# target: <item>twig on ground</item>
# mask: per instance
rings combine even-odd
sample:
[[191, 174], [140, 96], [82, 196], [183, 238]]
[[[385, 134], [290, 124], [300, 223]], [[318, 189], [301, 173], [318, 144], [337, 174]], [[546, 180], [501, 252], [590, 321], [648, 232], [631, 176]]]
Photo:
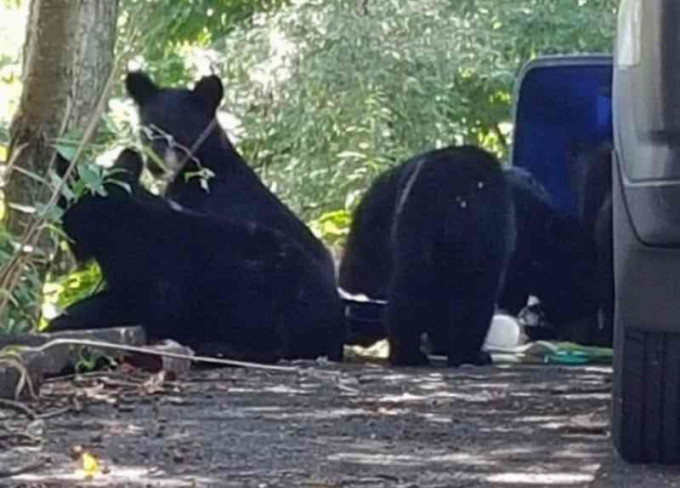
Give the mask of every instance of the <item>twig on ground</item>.
[[343, 377], [340, 372], [330, 371], [317, 371], [295, 366], [286, 366], [268, 365], [259, 363], [202, 356], [195, 356], [165, 351], [160, 351], [140, 346], [134, 346], [117, 344], [101, 341], [68, 338], [70, 339], [54, 339], [36, 349], [42, 351], [60, 345], [69, 345], [93, 347], [102, 349], [124, 351], [142, 354], [187, 360], [196, 363], [203, 363], [262, 370], [289, 373], [303, 374], [321, 379], [331, 379], [339, 389], [356, 394], [358, 390], [343, 384]]
[[38, 415], [37, 418], [41, 420], [44, 420], [60, 416], [73, 410], [73, 406], [68, 406]]
[[27, 406], [19, 402], [14, 401], [5, 399], [0, 399], [0, 408], [3, 408], [13, 410], [26, 416], [31, 420], [35, 420], [39, 417], [37, 413]]
[[58, 345], [76, 345], [92, 347], [103, 349], [125, 351], [142, 354], [188, 360], [193, 362], [197, 362], [227, 366], [266, 370], [292, 373], [301, 371], [299, 367], [295, 367], [268, 365], [258, 363], [201, 356], [193, 356], [185, 354], [154, 350], [146, 347], [117, 344], [101, 341], [97, 341], [81, 339], [54, 339], [36, 349], [41, 352]]
[[144, 385], [144, 381], [139, 381], [137, 382], [120, 380], [111, 378], [107, 376], [103, 376], [96, 379], [103, 385], [115, 388], [127, 388], [136, 390]]
[[16, 351], [12, 351], [5, 353], [3, 349], [3, 353], [0, 356], [0, 365], [5, 365], [18, 371], [19, 377], [16, 383], [14, 394], [14, 398], [18, 399], [25, 390], [28, 392], [28, 396], [34, 399], [37, 397], [35, 388], [27, 367], [24, 365], [20, 355]]

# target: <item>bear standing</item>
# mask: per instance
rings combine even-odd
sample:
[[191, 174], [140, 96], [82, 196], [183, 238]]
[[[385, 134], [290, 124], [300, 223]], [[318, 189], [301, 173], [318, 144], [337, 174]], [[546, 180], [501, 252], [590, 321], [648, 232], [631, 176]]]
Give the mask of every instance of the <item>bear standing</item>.
[[[503, 170], [502, 175], [511, 197], [511, 203], [505, 202], [507, 212], [512, 212], [512, 222], [508, 234], [516, 237], [511, 256], [505, 266], [503, 285], [498, 300], [498, 306], [515, 315], [526, 306], [529, 295], [538, 296], [549, 322], [555, 325], [562, 336], [569, 339], [588, 341], [593, 330], [597, 304], [597, 296], [595, 288], [597, 267], [593, 244], [577, 217], [561, 214], [542, 185], [527, 171], [514, 167]], [[386, 171], [377, 178], [355, 210], [339, 275], [340, 287], [353, 294], [365, 294], [374, 299], [388, 299], [391, 276], [398, 263], [392, 248], [391, 234], [397, 214], [396, 208], [402, 193], [403, 183], [414, 166], [409, 162]], [[467, 176], [459, 180], [440, 178], [441, 191], [458, 192], [457, 187]], [[437, 225], [431, 215], [422, 212], [421, 225]], [[439, 340], [432, 344], [438, 353], [446, 351]], [[361, 331], [356, 331], [354, 341], [365, 342]], [[462, 218], [458, 225], [468, 225]], [[431, 188], [432, 199], [437, 192]]]
[[[485, 364], [490, 360], [481, 350], [492, 316], [502, 281], [503, 271], [513, 246], [514, 232], [510, 193], [499, 162], [487, 152], [473, 147], [454, 147], [428, 152], [407, 161], [378, 180], [381, 196], [369, 190], [370, 211], [357, 218], [351, 229], [345, 260], [341, 268], [341, 286], [349, 285], [350, 291], [365, 292], [351, 275], [352, 271], [372, 264], [365, 260], [356, 260], [354, 253], [362, 253], [367, 246], [387, 245], [387, 249], [373, 249], [378, 253], [384, 253], [387, 272], [381, 266], [376, 272], [387, 275], [386, 283], [380, 286], [376, 279], [376, 290], [383, 289], [388, 301], [385, 319], [390, 345], [390, 362], [396, 365], [418, 365], [427, 363], [427, 359], [420, 349], [422, 333], [427, 333], [434, 348], [446, 352], [449, 366], [457, 366], [464, 363]], [[351, 235], [360, 231], [370, 242], [360, 242]], [[380, 228], [369, 227], [376, 224], [376, 218], [382, 223]]]

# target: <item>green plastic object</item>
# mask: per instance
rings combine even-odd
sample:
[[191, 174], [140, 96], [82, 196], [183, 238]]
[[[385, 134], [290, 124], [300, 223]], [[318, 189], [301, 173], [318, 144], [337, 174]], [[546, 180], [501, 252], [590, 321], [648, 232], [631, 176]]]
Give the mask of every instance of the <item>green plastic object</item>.
[[582, 346], [574, 343], [564, 342], [554, 344], [555, 348], [554, 352], [545, 355], [545, 362], [551, 364], [579, 365], [586, 364], [611, 364], [613, 360], [613, 350], [608, 348]]

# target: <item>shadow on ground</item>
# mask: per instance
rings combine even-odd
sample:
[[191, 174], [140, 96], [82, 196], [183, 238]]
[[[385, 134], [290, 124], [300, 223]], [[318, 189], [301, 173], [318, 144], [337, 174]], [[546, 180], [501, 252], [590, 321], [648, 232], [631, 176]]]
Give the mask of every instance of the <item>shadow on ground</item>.
[[[609, 433], [610, 367], [518, 366], [450, 369], [396, 369], [374, 364], [329, 364], [301, 362], [296, 373], [235, 369], [199, 371], [180, 381], [162, 381], [137, 374], [108, 374], [47, 383], [39, 401], [30, 406], [39, 414], [57, 415], [29, 422], [16, 412], [0, 410], [0, 466], [27, 466], [23, 474], [2, 478], [13, 486], [82, 486], [359, 487], [540, 487], [680, 486], [680, 477], [675, 470], [628, 466], [613, 458]], [[104, 471], [85, 483], [69, 453], [77, 445], [98, 456]], [[22, 429], [30, 434], [22, 438], [17, 433]]]

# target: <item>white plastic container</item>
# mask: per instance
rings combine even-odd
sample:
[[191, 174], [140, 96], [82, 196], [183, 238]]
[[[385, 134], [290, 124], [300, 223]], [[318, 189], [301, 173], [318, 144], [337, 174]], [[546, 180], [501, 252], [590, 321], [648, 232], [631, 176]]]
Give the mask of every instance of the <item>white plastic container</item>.
[[527, 339], [522, 327], [519, 323], [516, 318], [510, 315], [502, 313], [494, 314], [483, 348], [486, 350], [511, 350], [525, 343]]

